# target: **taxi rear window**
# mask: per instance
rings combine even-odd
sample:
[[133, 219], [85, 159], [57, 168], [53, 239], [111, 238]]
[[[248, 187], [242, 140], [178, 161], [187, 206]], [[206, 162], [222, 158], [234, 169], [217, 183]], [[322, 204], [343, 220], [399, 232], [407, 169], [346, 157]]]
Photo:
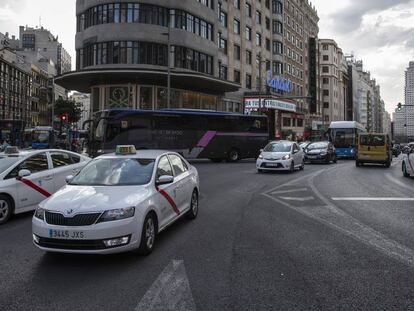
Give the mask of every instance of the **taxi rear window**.
[[384, 146], [385, 144], [385, 136], [381, 135], [364, 135], [360, 137], [360, 144], [366, 146]]

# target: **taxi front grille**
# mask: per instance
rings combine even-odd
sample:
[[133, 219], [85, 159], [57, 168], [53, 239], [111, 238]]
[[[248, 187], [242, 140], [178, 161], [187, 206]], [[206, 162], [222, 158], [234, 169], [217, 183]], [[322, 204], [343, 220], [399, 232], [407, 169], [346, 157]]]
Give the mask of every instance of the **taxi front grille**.
[[46, 211], [45, 214], [45, 218], [47, 223], [52, 225], [67, 226], [88, 226], [94, 224], [97, 220], [100, 217], [101, 213], [79, 214], [72, 217], [66, 217], [63, 215], [59, 213], [55, 213]]
[[38, 237], [38, 240], [37, 244], [42, 247], [53, 249], [79, 250], [99, 250], [106, 249], [105, 245], [103, 240], [74, 240], [54, 239], [50, 238]]

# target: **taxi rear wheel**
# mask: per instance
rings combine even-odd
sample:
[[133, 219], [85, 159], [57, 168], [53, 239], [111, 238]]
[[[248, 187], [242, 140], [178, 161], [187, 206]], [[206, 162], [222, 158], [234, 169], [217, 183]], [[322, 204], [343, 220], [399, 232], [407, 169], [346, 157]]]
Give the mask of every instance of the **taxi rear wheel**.
[[8, 197], [4, 195], [0, 195], [0, 225], [6, 223], [10, 218], [13, 212], [13, 206], [12, 202], [9, 197]]
[[404, 161], [402, 165], [403, 176], [406, 177], [410, 177], [410, 175], [407, 171], [406, 165]]
[[198, 213], [199, 205], [198, 198], [198, 194], [196, 190], [194, 190], [191, 197], [190, 208], [190, 209], [187, 213], [187, 215], [186, 215], [188, 219], [194, 219], [197, 217]]
[[142, 229], [140, 247], [139, 245], [138, 253], [142, 255], [147, 255], [151, 253], [153, 249], [155, 244], [156, 234], [156, 220], [155, 216], [151, 213], [149, 213], [146, 217], [144, 221], [143, 227]]

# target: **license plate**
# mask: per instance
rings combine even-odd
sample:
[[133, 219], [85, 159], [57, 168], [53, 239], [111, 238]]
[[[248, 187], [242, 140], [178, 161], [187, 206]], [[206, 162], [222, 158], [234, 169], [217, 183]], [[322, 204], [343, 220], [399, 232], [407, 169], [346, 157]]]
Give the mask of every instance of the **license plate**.
[[318, 157], [316, 156], [306, 156], [310, 159], [316, 159]]
[[86, 237], [83, 231], [62, 230], [60, 230], [50, 229], [49, 232], [49, 236], [50, 238], [65, 239], [83, 239]]
[[266, 166], [269, 167], [278, 167], [278, 163], [267, 163]]

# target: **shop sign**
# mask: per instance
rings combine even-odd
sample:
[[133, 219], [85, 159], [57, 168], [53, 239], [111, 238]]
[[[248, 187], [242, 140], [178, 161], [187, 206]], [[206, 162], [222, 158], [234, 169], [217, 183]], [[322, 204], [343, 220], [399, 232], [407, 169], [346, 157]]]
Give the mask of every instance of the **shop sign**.
[[287, 102], [275, 99], [261, 98], [260, 103], [261, 101], [261, 105], [259, 105], [259, 98], [245, 98], [244, 102], [245, 112], [247, 113], [258, 110], [259, 108], [272, 109], [292, 112], [296, 112], [296, 105], [292, 103]]
[[266, 72], [266, 82], [267, 86], [276, 91], [284, 92], [288, 93], [291, 89], [292, 82], [289, 80], [279, 76], [272, 76], [272, 72], [270, 70]]

